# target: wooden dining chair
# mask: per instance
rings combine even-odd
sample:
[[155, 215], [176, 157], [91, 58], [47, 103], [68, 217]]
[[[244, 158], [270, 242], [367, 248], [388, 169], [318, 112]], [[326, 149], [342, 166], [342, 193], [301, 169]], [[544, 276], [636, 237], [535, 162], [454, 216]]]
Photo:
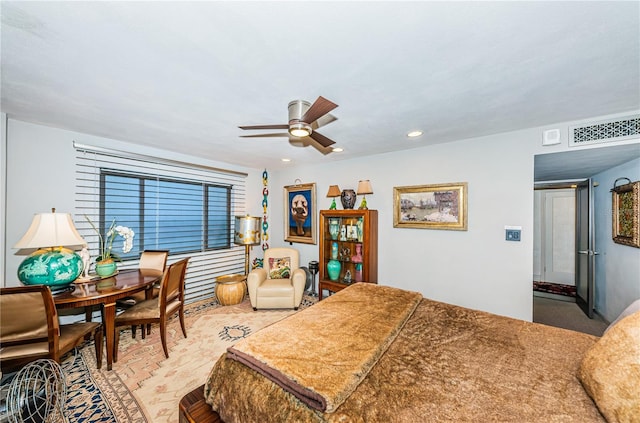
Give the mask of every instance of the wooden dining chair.
[[[160, 277], [163, 274], [165, 269], [169, 253], [169, 250], [145, 250], [141, 253], [138, 268], [141, 270], [148, 272], [157, 272]], [[138, 292], [118, 302], [118, 306], [122, 306], [126, 307], [131, 306], [146, 300], [145, 292]], [[154, 286], [153, 291], [154, 289], [153, 296], [155, 299], [159, 294], [159, 286]]]
[[[164, 272], [169, 254], [169, 250], [144, 250], [140, 256], [138, 268], [142, 271], [153, 274], [153, 273], [157, 272], [158, 276], [162, 276]], [[140, 303], [146, 300], [146, 291], [141, 291], [117, 301], [117, 306], [121, 309], [127, 309], [138, 303]], [[152, 286], [152, 298], [156, 298], [159, 294], [159, 283]], [[135, 339], [136, 332], [135, 327], [132, 327], [132, 335]], [[141, 327], [143, 339], [145, 336], [144, 327]], [[151, 328], [148, 324], [146, 334], [149, 334]]]
[[160, 272], [164, 272], [169, 254], [169, 250], [144, 250], [140, 256], [138, 269], [156, 270]]
[[[165, 269], [169, 253], [169, 250], [144, 250], [140, 255], [138, 268], [151, 274], [157, 272], [158, 276], [162, 276]], [[133, 294], [130, 296], [118, 300], [116, 304], [121, 309], [126, 309], [138, 303], [146, 300], [146, 294], [144, 290]], [[92, 316], [95, 306], [86, 306], [85, 309], [86, 321], [88, 322], [92, 321]], [[152, 288], [152, 297], [154, 298], [158, 296], [159, 292], [159, 283]], [[150, 329], [149, 327], [147, 333], [149, 333]]]
[[133, 332], [135, 326], [159, 323], [160, 332], [163, 349], [166, 357], [169, 357], [166, 339], [166, 329], [169, 318], [178, 313], [181, 327], [184, 337], [187, 337], [184, 319], [184, 293], [185, 275], [188, 262], [190, 258], [186, 258], [170, 265], [165, 271], [161, 282], [159, 296], [155, 298], [138, 303], [126, 310], [115, 318], [115, 340], [114, 361], [117, 361], [117, 356], [120, 333], [119, 327], [124, 326], [131, 326]]
[[59, 363], [62, 356], [84, 342], [86, 337], [90, 335], [94, 336], [97, 368], [101, 369], [102, 361], [103, 327], [101, 323], [92, 322], [59, 325], [58, 315], [50, 289], [43, 285], [19, 286], [18, 287], [0, 288], [0, 362], [2, 366], [2, 371], [19, 367], [37, 359], [46, 358], [54, 360]]

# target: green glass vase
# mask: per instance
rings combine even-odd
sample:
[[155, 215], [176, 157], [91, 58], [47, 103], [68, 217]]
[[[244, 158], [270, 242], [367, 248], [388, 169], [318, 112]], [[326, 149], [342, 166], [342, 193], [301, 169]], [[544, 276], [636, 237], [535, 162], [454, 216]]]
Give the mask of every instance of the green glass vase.
[[329, 277], [329, 279], [333, 281], [337, 281], [339, 278], [340, 273], [341, 269], [341, 263], [337, 260], [331, 259], [327, 264], [327, 270]]
[[330, 236], [332, 240], [337, 240], [340, 228], [339, 225], [340, 221], [337, 219], [330, 219], [329, 222], [329, 230]]

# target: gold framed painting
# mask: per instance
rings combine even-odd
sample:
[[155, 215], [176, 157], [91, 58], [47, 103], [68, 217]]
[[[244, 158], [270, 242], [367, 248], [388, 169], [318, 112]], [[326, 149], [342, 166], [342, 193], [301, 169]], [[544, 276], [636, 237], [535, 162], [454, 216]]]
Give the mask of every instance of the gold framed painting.
[[615, 187], [611, 190], [612, 194], [612, 228], [613, 242], [620, 244], [640, 248], [639, 225], [640, 227], [639, 213], [640, 181], [636, 181]]
[[307, 184], [299, 184], [284, 187], [284, 212], [285, 220], [284, 225], [285, 241], [292, 242], [312, 244], [316, 244], [316, 211], [317, 207], [316, 198], [316, 183], [309, 183]]
[[394, 187], [394, 227], [467, 231], [467, 182], [462, 182], [452, 183]]

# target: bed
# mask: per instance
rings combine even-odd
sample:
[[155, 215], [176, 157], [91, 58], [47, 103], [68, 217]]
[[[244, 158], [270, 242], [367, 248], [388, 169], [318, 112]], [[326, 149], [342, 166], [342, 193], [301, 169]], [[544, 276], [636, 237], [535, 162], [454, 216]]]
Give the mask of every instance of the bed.
[[180, 403], [181, 422], [421, 422], [426, 421], [469, 422], [486, 421], [603, 422], [640, 422], [640, 312], [620, 320], [602, 339], [585, 334], [504, 317], [426, 299], [415, 293], [386, 286], [358, 283], [235, 344], [215, 363], [204, 386], [186, 396]]

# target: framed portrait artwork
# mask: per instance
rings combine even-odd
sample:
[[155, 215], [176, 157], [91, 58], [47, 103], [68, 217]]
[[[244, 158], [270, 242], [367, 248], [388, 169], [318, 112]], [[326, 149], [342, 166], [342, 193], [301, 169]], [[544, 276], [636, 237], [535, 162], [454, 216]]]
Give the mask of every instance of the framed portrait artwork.
[[316, 184], [314, 183], [284, 186], [284, 211], [285, 220], [284, 225], [285, 237], [285, 241], [292, 242], [312, 244], [316, 244]]
[[462, 182], [440, 184], [394, 187], [394, 227], [454, 230], [467, 231], [467, 182]]
[[616, 186], [617, 180], [612, 191], [612, 233], [614, 242], [620, 244], [640, 248], [639, 225], [640, 227], [639, 211], [640, 181], [631, 182], [626, 178], [619, 178], [629, 181], [627, 184]]

